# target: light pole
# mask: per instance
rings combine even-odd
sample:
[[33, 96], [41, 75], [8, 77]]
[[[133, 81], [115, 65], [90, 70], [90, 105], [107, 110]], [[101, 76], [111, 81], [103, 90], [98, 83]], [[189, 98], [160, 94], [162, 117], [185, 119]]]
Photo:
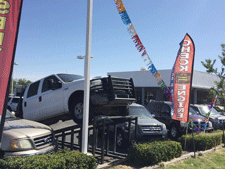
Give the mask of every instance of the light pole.
[[[11, 95], [13, 95], [13, 68], [12, 71], [12, 82]], [[14, 65], [19, 65], [19, 63], [15, 62], [14, 61]]]
[[82, 138], [82, 149], [81, 147], [82, 152], [86, 154], [87, 152], [88, 136], [88, 132], [89, 114], [89, 103], [90, 85], [90, 72], [91, 54], [91, 48], [92, 30], [92, 18], [93, 4], [93, 0], [87, 0], [87, 18], [86, 37], [86, 51], [85, 58], [84, 77], [84, 95], [83, 114], [83, 119]]

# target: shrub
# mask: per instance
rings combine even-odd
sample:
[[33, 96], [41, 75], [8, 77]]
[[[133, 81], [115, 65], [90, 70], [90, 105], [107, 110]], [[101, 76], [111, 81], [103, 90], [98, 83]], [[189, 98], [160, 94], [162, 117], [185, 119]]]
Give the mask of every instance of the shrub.
[[2, 159], [0, 159], [0, 168], [3, 169], [53, 169], [73, 169], [77, 168], [84, 169], [92, 169], [97, 168], [97, 163], [96, 165], [97, 160], [92, 156], [89, 156], [78, 151], [60, 150], [56, 152], [51, 154], [43, 154], [31, 156], [23, 157], [6, 157], [6, 156]]
[[143, 166], [146, 166], [156, 164], [162, 161], [167, 161], [173, 159], [173, 158], [181, 156], [182, 152], [182, 147], [180, 143], [173, 141], [156, 141], [158, 142], [146, 143], [140, 144], [134, 143], [129, 150], [128, 155], [128, 159], [131, 163], [136, 164]]
[[[222, 135], [223, 133], [219, 131], [215, 131], [217, 132], [209, 133], [194, 133], [195, 150], [197, 151], [201, 151], [213, 148], [214, 147], [221, 144], [222, 142]], [[190, 151], [193, 151], [193, 139], [192, 134], [188, 134], [187, 136], [185, 135], [181, 136], [178, 140], [182, 145], [183, 149]], [[186, 148], [184, 147], [185, 145], [185, 138], [186, 140]]]

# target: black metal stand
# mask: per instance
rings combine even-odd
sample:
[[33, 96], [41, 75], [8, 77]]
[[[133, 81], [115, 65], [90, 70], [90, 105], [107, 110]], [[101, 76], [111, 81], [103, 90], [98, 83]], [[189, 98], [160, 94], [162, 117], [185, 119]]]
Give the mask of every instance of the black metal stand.
[[[109, 136], [110, 130], [109, 132], [110, 125], [112, 129], [113, 127], [113, 131], [112, 135], [114, 136], [113, 143], [113, 148], [111, 153], [117, 154], [116, 150], [117, 125], [121, 123], [128, 122], [128, 141], [127, 145], [130, 145], [131, 143], [131, 121], [134, 120], [136, 121], [133, 123], [135, 126], [135, 132], [134, 136], [136, 139], [137, 133], [137, 122], [138, 118], [137, 117], [129, 116], [109, 116], [111, 117], [106, 116], [108, 117], [95, 118], [97, 117], [94, 118], [93, 127], [93, 136], [92, 153], [95, 158], [96, 149], [98, 149], [97, 146], [97, 135], [100, 130], [101, 132], [101, 161], [100, 161], [102, 165], [104, 162], [104, 158], [105, 154], [108, 155], [110, 154], [109, 145], [109, 140], [110, 134]], [[98, 131], [97, 129], [98, 127]]]
[[224, 131], [224, 120], [222, 121], [223, 123], [223, 140], [224, 146], [225, 148], [225, 144]]
[[195, 147], [194, 134], [194, 127], [192, 127], [192, 135], [193, 143], [194, 155], [194, 159], [196, 156]]

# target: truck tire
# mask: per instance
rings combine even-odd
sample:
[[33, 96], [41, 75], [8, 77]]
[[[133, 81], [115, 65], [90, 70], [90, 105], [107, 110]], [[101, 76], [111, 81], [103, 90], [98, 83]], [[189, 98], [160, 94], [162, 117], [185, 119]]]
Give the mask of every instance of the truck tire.
[[[74, 122], [78, 124], [82, 124], [83, 120], [83, 95], [80, 95], [80, 96], [73, 99], [70, 112], [71, 114], [71, 116]], [[89, 125], [92, 120], [92, 115], [93, 114], [89, 113]], [[90, 102], [89, 105], [90, 108], [92, 106]]]
[[71, 108], [70, 112], [71, 110], [71, 115], [74, 122], [78, 124], [81, 124], [83, 119], [83, 97], [81, 96], [77, 98], [74, 98], [72, 102]]
[[20, 99], [17, 107], [17, 111], [15, 112], [15, 116], [21, 118], [23, 118], [23, 114], [22, 105], [23, 100], [21, 99]]
[[177, 125], [173, 124], [172, 124], [170, 128], [170, 133], [169, 131], [170, 135], [170, 136], [172, 140], [176, 140], [180, 135], [180, 133]]
[[0, 159], [3, 159], [5, 154], [6, 153], [2, 150], [0, 150]]

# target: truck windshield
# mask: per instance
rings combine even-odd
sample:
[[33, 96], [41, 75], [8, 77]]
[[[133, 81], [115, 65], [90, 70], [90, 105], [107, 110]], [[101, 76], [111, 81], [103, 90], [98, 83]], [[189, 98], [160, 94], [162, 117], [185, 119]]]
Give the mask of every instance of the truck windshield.
[[61, 80], [66, 83], [67, 82], [71, 82], [75, 80], [81, 79], [85, 78], [83, 76], [72, 74], [57, 74], [58, 78], [59, 76]]
[[152, 118], [152, 117], [150, 113], [146, 108], [142, 107], [136, 107], [130, 106], [129, 111], [129, 115], [132, 115], [137, 116], [141, 119], [147, 119]]
[[189, 115], [198, 115], [198, 113], [191, 107], [189, 107]]

